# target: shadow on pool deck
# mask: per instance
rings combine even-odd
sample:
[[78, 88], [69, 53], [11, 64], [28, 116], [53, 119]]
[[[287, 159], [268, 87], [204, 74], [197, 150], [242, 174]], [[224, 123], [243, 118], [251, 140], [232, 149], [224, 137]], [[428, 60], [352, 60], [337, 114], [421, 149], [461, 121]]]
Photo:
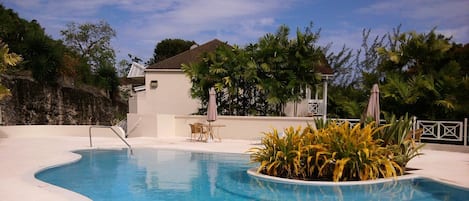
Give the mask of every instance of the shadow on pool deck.
[[424, 149], [436, 150], [441, 151], [458, 152], [465, 153], [469, 153], [469, 146], [457, 145], [443, 144], [429, 143], [425, 143]]

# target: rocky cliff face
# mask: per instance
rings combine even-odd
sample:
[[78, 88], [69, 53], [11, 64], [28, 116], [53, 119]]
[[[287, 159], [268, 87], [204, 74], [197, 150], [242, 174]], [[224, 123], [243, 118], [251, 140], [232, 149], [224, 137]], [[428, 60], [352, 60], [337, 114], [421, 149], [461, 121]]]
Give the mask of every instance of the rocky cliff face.
[[128, 107], [126, 103], [120, 102], [114, 102], [102, 94], [95, 90], [86, 90], [77, 88], [70, 86], [45, 86], [38, 83], [29, 77], [7, 76], [2, 75], [0, 78], [3, 85], [10, 89], [12, 96], [6, 98], [0, 102], [3, 125], [81, 125], [85, 124], [102, 125], [111, 125], [111, 122], [119, 116], [122, 117], [127, 113]]

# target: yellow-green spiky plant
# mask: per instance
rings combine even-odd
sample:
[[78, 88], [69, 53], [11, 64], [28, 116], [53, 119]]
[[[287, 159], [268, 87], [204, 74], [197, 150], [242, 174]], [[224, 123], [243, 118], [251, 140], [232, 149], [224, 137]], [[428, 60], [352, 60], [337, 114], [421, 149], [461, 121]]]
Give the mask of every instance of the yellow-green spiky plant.
[[258, 172], [268, 175], [289, 178], [307, 180], [329, 180], [333, 181], [362, 180], [375, 179], [381, 177], [394, 177], [403, 173], [402, 168], [391, 158], [389, 153], [393, 153], [380, 146], [380, 140], [372, 137], [384, 127], [376, 127], [370, 124], [363, 128], [358, 124], [351, 128], [349, 122], [339, 125], [336, 123], [331, 123], [325, 128], [318, 130], [314, 130], [309, 126], [304, 129], [299, 128], [295, 129], [291, 127], [284, 131], [285, 135], [281, 138], [276, 130], [266, 133], [262, 141], [263, 147], [258, 147], [250, 149], [251, 155], [251, 161], [260, 163]]

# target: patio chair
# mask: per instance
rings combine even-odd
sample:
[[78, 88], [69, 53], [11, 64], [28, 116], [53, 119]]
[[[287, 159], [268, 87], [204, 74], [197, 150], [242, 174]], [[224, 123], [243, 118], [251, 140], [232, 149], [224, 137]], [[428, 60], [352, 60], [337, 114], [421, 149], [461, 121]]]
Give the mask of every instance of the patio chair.
[[204, 127], [202, 123], [196, 123], [192, 124], [189, 124], [189, 125], [191, 129], [191, 141], [195, 140], [200, 141], [206, 141], [208, 136], [208, 132]]

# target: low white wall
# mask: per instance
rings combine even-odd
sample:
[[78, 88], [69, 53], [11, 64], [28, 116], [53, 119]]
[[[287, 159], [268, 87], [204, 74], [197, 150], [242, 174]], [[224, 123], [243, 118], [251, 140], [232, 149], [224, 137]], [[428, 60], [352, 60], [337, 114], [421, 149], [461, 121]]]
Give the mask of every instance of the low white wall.
[[[253, 140], [262, 138], [264, 132], [268, 132], [275, 128], [280, 132], [291, 126], [297, 127], [300, 126], [304, 127], [309, 123], [313, 123], [313, 118], [303, 117], [262, 117], [240, 116], [218, 116], [218, 119], [212, 124], [221, 125], [225, 127], [215, 128], [215, 132], [219, 133], [222, 139], [240, 139]], [[189, 124], [196, 122], [206, 123], [206, 116], [194, 115], [171, 115], [167, 114], [149, 115], [128, 114], [128, 133], [128, 137], [190, 137], [190, 129]], [[25, 125], [23, 126], [0, 126], [0, 137], [46, 136], [73, 136], [88, 137], [90, 125]], [[116, 137], [111, 129], [107, 128], [92, 128], [92, 137]]]
[[[315, 120], [311, 117], [271, 117], [249, 116], [218, 116], [218, 119], [213, 124], [225, 126], [215, 128], [215, 132], [219, 133], [222, 139], [240, 139], [251, 140], [263, 138], [263, 133], [271, 131], [275, 128], [280, 132], [291, 126], [296, 127], [300, 126], [304, 128], [308, 123], [313, 124]], [[190, 137], [190, 128], [189, 124], [196, 122], [205, 123], [207, 125], [206, 116], [196, 115], [181, 115], [159, 114], [154, 115], [146, 114], [147, 115], [133, 114], [127, 114], [128, 126], [128, 137], [177, 137]]]
[[[27, 137], [36, 136], [70, 136], [89, 137], [89, 131], [90, 125], [22, 125], [20, 126], [0, 126], [0, 137], [22, 137], [29, 136]], [[115, 137], [115, 135], [110, 128], [92, 128], [92, 137]]]
[[157, 115], [147, 114], [128, 113], [127, 116], [127, 133], [128, 137], [143, 137], [141, 136], [150, 137], [157, 137], [157, 128], [158, 130], [157, 121]]
[[[253, 140], [263, 138], [263, 133], [271, 131], [275, 128], [280, 132], [291, 126], [296, 127], [301, 126], [302, 128], [306, 127], [308, 123], [313, 124], [314, 122], [313, 118], [309, 117], [270, 117], [248, 116], [218, 116], [218, 119], [212, 124], [225, 125], [225, 127], [215, 128], [215, 132], [218, 132], [222, 139], [238, 139]], [[187, 116], [178, 115], [174, 117], [175, 119], [175, 136], [190, 136], [190, 129], [189, 124], [196, 122], [206, 123], [206, 116], [197, 116], [193, 115], [191, 116], [187, 115]]]
[[157, 136], [160, 137], [170, 137], [175, 136], [175, 131], [178, 126], [175, 125], [175, 117], [174, 115], [164, 114], [158, 114], [157, 117], [157, 125]]

